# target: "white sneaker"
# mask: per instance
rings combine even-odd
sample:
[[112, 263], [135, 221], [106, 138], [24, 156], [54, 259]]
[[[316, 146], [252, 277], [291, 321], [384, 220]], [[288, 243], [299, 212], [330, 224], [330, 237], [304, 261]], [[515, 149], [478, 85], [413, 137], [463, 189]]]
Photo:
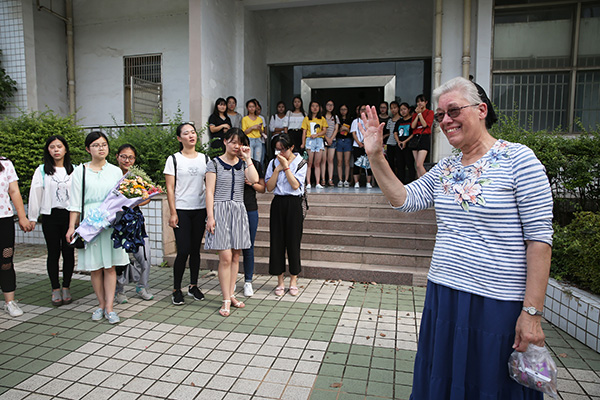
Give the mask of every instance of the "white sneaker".
[[311, 189], [311, 184], [309, 183], [307, 184], [306, 185], [306, 189]]
[[151, 300], [154, 298], [153, 294], [149, 293], [145, 287], [137, 287], [136, 289], [136, 293], [144, 300]]
[[344, 184], [344, 182], [340, 180], [337, 185], [338, 188], [342, 188]]
[[360, 185], [357, 181], [354, 185], [354, 188], [360, 188]]
[[371, 189], [372, 187], [373, 186], [369, 183], [367, 183], [366, 186], [367, 189]]
[[13, 317], [17, 317], [23, 315], [23, 312], [18, 305], [16, 301], [13, 300], [6, 303], [5, 302], [4, 309]]
[[318, 189], [323, 189], [324, 188], [321, 184], [317, 184], [315, 187]]
[[252, 283], [250, 282], [246, 282], [244, 285], [244, 295], [245, 297], [249, 297], [253, 296], [254, 292], [253, 290]]
[[348, 181], [344, 181], [344, 184], [343, 184], [345, 188], [349, 188], [350, 185]]

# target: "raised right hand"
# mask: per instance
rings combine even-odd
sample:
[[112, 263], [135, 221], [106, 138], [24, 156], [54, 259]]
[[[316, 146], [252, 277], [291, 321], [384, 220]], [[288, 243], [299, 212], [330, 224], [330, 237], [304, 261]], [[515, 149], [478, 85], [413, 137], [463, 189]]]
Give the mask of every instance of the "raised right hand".
[[362, 114], [361, 118], [366, 130], [359, 122], [358, 127], [364, 138], [363, 143], [366, 152], [369, 157], [383, 152], [383, 128], [386, 123], [379, 123], [378, 114], [376, 108], [373, 106], [366, 106], [366, 112]]

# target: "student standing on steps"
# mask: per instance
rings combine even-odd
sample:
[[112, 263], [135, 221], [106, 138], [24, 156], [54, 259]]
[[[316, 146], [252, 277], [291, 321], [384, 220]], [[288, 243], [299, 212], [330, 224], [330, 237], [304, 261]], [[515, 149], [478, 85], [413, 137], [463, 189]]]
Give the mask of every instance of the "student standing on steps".
[[166, 161], [164, 170], [167, 192], [167, 197], [170, 211], [169, 226], [174, 229], [177, 253], [173, 268], [174, 286], [172, 301], [174, 305], [183, 305], [184, 301], [181, 286], [186, 264], [189, 257], [190, 277], [190, 283], [188, 287], [188, 295], [197, 300], [204, 300], [204, 295], [198, 287], [198, 280], [200, 265], [200, 248], [205, 229], [206, 214], [205, 193], [205, 176], [208, 157], [196, 151], [198, 137], [193, 123], [183, 123], [176, 128], [177, 139], [180, 143], [180, 151], [170, 156]]

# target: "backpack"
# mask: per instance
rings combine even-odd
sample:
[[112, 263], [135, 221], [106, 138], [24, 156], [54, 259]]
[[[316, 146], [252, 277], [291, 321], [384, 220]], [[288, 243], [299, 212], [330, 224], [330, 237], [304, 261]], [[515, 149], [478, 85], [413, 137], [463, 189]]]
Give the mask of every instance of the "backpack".
[[[301, 196], [302, 213], [303, 221], [306, 217], [307, 213], [309, 209], [309, 207], [307, 199], [306, 187], [304, 186], [303, 192]], [[303, 166], [307, 164], [307, 160], [303, 158], [302, 158], [297, 167], [296, 172], [302, 168]], [[274, 161], [274, 159], [271, 165], [272, 167], [272, 172], [273, 172], [275, 168]]]

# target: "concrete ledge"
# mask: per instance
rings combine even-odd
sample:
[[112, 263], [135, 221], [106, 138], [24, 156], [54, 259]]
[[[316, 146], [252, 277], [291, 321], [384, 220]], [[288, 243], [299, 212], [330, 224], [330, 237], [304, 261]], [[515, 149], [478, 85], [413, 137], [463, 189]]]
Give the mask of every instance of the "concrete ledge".
[[600, 353], [600, 334], [599, 330], [600, 312], [600, 297], [594, 295], [572, 286], [550, 279], [546, 294], [544, 309], [544, 317], [553, 324], [569, 334], [587, 346]]

